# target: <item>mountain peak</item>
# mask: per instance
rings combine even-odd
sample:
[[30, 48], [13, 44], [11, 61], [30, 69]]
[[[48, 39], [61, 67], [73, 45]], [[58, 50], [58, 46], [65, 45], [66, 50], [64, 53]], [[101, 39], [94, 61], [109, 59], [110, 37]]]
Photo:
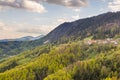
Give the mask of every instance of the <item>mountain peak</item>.
[[[47, 41], [47, 40], [52, 41], [50, 42], [57, 41], [63, 39], [81, 39], [91, 36], [93, 36], [93, 38], [109, 38], [109, 37], [111, 38], [115, 36], [115, 35], [119, 35], [119, 33], [117, 32], [120, 32], [115, 30], [120, 30], [119, 27], [120, 29], [120, 21], [119, 23], [120, 19], [120, 12], [107, 12], [109, 13], [99, 14], [101, 15], [86, 18], [77, 20], [72, 22], [64, 22], [64, 23], [60, 25], [48, 34], [44, 39]], [[116, 29], [114, 30], [113, 30], [113, 26]], [[111, 29], [112, 30], [114, 31], [112, 33]], [[101, 37], [99, 36], [100, 34], [101, 36]], [[113, 33], [115, 34], [112, 34]]]

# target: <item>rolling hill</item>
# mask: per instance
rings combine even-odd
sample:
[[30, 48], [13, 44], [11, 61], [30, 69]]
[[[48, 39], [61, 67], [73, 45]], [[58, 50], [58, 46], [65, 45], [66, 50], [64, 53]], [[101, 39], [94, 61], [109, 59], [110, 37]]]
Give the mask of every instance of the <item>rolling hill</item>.
[[[78, 20], [73, 22], [66, 22], [60, 25], [44, 37], [43, 38], [31, 41], [15, 41], [0, 43], [0, 45], [1, 57], [5, 57], [5, 53], [8, 57], [1, 60], [0, 61], [0, 80], [120, 80], [120, 38], [120, 12], [112, 13], [113, 12], [109, 12], [107, 13], [92, 17]], [[107, 38], [111, 38], [117, 40], [118, 42], [117, 44], [113, 44], [112, 41], [106, 43], [106, 37]], [[91, 44], [86, 43], [85, 39], [90, 37], [91, 38], [93, 43]], [[101, 43], [101, 42], [105, 42], [105, 43]]]
[[17, 41], [19, 42], [22, 41], [31, 41], [39, 39], [45, 36], [43, 35], [41, 35], [36, 37], [28, 36], [27, 36], [15, 39], [4, 39], [0, 40], [0, 42], [6, 42], [15, 41], [13, 42]]
[[6, 54], [12, 55], [20, 53], [22, 51], [23, 51], [34, 48], [35, 47], [43, 44], [50, 43], [56, 44], [57, 43], [65, 43], [69, 41], [81, 40], [85, 38], [90, 37], [93, 39], [98, 39], [115, 38], [119, 38], [120, 36], [120, 12], [107, 12], [109, 13], [105, 13], [100, 15], [78, 20], [73, 22], [66, 22], [60, 25], [53, 30], [45, 36], [42, 38], [36, 40], [30, 41], [16, 41], [4, 42], [0, 42], [0, 53], [1, 55]]
[[112, 44], [100, 44], [102, 45], [95, 44], [89, 45], [84, 43], [80, 41], [76, 42], [73, 42], [65, 44], [54, 46], [50, 44], [48, 45], [44, 45], [28, 51], [26, 51], [18, 55], [5, 60], [1, 62], [0, 63], [0, 80], [80, 80], [78, 79], [84, 80], [88, 79], [89, 80], [119, 80], [119, 67], [120, 59], [119, 61], [120, 56], [119, 51], [120, 53], [120, 45], [117, 46]]

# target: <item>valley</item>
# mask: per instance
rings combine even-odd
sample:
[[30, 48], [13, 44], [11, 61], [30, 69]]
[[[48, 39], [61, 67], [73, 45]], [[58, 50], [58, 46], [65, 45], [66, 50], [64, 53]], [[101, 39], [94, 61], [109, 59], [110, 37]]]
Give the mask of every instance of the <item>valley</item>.
[[109, 13], [100, 14], [100, 15], [87, 18], [81, 19], [71, 22], [66, 22], [60, 25], [43, 37], [39, 38], [39, 39], [23, 41], [10, 41], [0, 42], [0, 80], [120, 80], [120, 12], [107, 12]]

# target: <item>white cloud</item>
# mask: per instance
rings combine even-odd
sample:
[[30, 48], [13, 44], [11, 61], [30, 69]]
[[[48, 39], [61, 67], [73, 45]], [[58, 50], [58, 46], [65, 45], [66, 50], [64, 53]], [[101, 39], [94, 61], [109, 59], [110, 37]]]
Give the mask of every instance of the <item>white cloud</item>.
[[4, 22], [0, 22], [0, 34], [3, 34], [1, 35], [0, 35], [0, 39], [9, 38], [14, 38], [19, 36], [15, 33], [15, 28], [13, 28], [5, 23]]
[[46, 2], [52, 4], [60, 5], [68, 7], [82, 7], [87, 5], [88, 1], [89, 0], [35, 0], [37, 1], [41, 1]]
[[[53, 28], [54, 30], [54, 26], [42, 25], [33, 26], [26, 23], [20, 24], [21, 23], [17, 24], [19, 23], [7, 24], [3, 22], [0, 22], [0, 34], [3, 34], [1, 35], [0, 35], [0, 39], [4, 39], [7, 38], [5, 39], [17, 38], [25, 36], [37, 36], [42, 34], [46, 34], [49, 33]], [[25, 27], [28, 26], [30, 27]]]
[[73, 9], [73, 11], [78, 12], [80, 12], [80, 9]]
[[7, 9], [5, 8], [10, 9], [11, 8], [24, 9], [29, 11], [41, 13], [46, 11], [43, 5], [42, 4], [43, 2], [51, 4], [59, 5], [69, 7], [76, 8], [86, 6], [88, 2], [88, 0], [0, 0], [0, 9]]
[[45, 25], [41, 25], [39, 26], [38, 24], [38, 26], [26, 28], [21, 28], [17, 30], [17, 32], [24, 33], [37, 34], [46, 34], [52, 30], [54, 28], [51, 26]]
[[5, 25], [4, 23], [0, 22], [0, 30], [3, 30]]
[[40, 4], [34, 1], [32, 1], [24, 0], [23, 3], [23, 8], [27, 9], [31, 11], [40, 13], [45, 12], [45, 8]]
[[2, 22], [0, 22], [0, 30], [3, 31], [13, 31], [13, 29], [9, 27], [8, 26], [8, 25]]
[[108, 8], [111, 10], [117, 12], [115, 11], [120, 11], [120, 0], [113, 0], [108, 3]]
[[80, 15], [76, 15], [71, 17], [73, 18], [71, 19], [75, 20], [80, 19]]
[[58, 18], [57, 21], [57, 23], [61, 24], [59, 23], [63, 23], [69, 20], [66, 18]]
[[0, 0], [0, 8], [3, 9], [7, 9], [5, 8], [9, 9], [7, 8], [13, 8], [24, 9], [29, 11], [41, 13], [46, 11], [44, 7], [42, 7], [44, 6], [35, 1], [29, 0]]

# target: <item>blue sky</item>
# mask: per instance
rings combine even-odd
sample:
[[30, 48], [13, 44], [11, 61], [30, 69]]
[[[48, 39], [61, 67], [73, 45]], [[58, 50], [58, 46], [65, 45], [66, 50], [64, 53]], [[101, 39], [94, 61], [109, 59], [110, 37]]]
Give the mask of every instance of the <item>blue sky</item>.
[[0, 0], [0, 34], [0, 39], [4, 39], [17, 38], [25, 36], [38, 36], [42, 34], [46, 34], [48, 33], [60, 24], [64, 22], [74, 21], [75, 20], [93, 16], [96, 15], [111, 11], [113, 12], [118, 11], [120, 10], [120, 0]]

